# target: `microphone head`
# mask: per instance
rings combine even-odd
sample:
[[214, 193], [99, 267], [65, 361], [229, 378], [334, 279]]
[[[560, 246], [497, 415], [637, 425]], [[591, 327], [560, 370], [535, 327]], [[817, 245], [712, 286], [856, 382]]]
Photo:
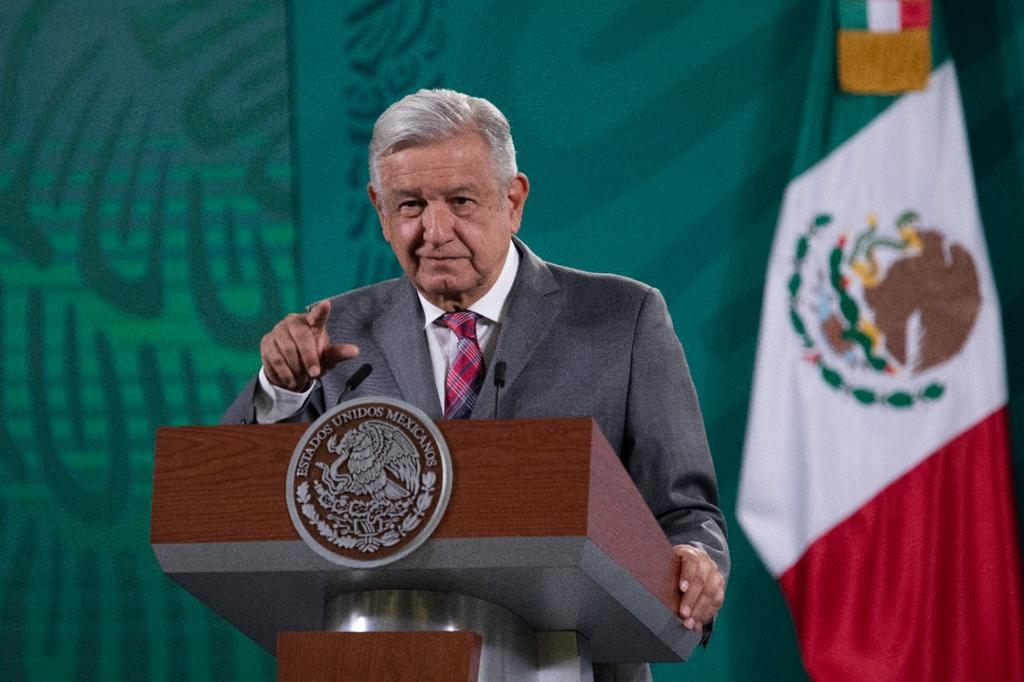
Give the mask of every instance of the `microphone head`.
[[353, 374], [345, 384], [346, 389], [350, 391], [356, 388], [371, 374], [373, 369], [371, 364], [367, 363], [363, 363]]
[[502, 360], [496, 362], [494, 366], [493, 379], [494, 386], [497, 388], [503, 388], [505, 384], [507, 364]]

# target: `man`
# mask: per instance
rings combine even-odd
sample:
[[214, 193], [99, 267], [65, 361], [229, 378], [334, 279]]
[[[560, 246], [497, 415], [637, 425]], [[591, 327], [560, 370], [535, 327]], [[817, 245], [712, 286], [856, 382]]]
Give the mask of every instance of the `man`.
[[[416, 405], [432, 418], [594, 416], [680, 556], [680, 614], [685, 628], [703, 632], [722, 605], [729, 560], [714, 474], [695, 391], [663, 298], [657, 290], [626, 278], [581, 272], [543, 262], [516, 238], [530, 184], [516, 166], [514, 147], [505, 117], [488, 101], [445, 90], [420, 91], [387, 108], [375, 125], [371, 143], [369, 196], [378, 214], [383, 233], [405, 273], [403, 277], [342, 294], [282, 320], [261, 341], [262, 370], [225, 414], [225, 422], [312, 420], [336, 403], [349, 377], [361, 363], [371, 363], [374, 373], [348, 397], [386, 394]], [[479, 374], [460, 384], [448, 375], [467, 349], [485, 369], [504, 364], [506, 381], [501, 391]], [[464, 312], [458, 325], [445, 320]]]

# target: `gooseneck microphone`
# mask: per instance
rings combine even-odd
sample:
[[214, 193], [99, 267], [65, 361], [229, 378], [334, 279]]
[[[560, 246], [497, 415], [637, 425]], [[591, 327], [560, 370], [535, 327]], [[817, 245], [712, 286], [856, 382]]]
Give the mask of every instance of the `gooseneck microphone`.
[[505, 386], [507, 365], [503, 360], [495, 362], [493, 373], [493, 382], [495, 390], [494, 418], [498, 419], [498, 409], [500, 390]]
[[351, 391], [356, 389], [373, 371], [372, 365], [368, 363], [364, 363], [352, 374], [346, 382], [344, 387], [337, 400], [336, 404], [340, 404], [345, 395]]

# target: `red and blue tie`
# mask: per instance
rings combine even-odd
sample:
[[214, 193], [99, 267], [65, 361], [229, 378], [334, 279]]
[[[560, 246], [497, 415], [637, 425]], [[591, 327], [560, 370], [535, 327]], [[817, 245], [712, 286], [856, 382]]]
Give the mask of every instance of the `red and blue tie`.
[[446, 419], [457, 419], [469, 417], [476, 402], [484, 377], [482, 353], [476, 335], [476, 314], [467, 310], [444, 314], [443, 322], [454, 332], [457, 338], [457, 346], [455, 356], [447, 375], [445, 389], [445, 408], [444, 415]]

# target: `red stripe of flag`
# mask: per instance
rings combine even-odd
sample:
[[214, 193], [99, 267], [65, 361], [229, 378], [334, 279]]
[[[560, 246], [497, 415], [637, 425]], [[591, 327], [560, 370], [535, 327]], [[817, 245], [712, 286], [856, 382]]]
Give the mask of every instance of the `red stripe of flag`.
[[914, 28], [929, 28], [931, 23], [931, 0], [901, 0], [900, 4], [901, 20], [901, 26], [903, 30]]
[[1024, 680], [1024, 601], [1011, 476], [1006, 412], [1005, 407], [951, 441], [809, 547], [801, 559], [779, 579], [799, 632], [805, 667], [816, 680], [914, 680], [1001, 681]]

